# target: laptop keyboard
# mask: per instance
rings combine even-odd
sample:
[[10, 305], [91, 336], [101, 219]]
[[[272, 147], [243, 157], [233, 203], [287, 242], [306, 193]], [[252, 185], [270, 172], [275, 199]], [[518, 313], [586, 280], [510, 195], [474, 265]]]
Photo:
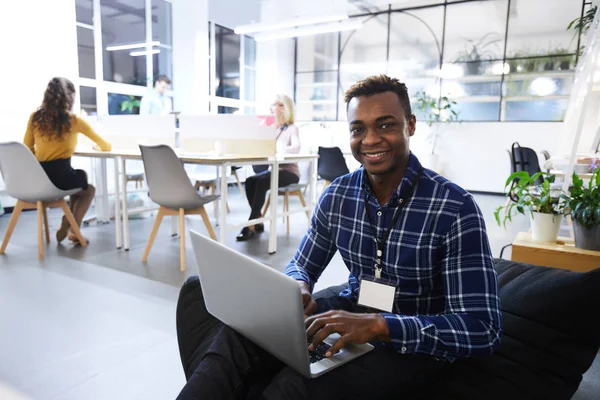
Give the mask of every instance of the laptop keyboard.
[[327, 357], [325, 355], [327, 352], [331, 347], [332, 346], [324, 342], [322, 342], [322, 343], [318, 345], [314, 351], [309, 351], [310, 364], [315, 363]]

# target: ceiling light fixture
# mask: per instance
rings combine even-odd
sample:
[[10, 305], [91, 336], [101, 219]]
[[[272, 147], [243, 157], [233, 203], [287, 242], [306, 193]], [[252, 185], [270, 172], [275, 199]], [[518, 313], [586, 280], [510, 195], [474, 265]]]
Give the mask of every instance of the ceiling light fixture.
[[333, 14], [307, 17], [299, 17], [280, 21], [272, 23], [259, 23], [237, 26], [234, 30], [236, 34], [246, 34], [277, 30], [321, 23], [344, 20], [348, 19], [348, 15], [345, 13], [337, 13]]
[[363, 25], [361, 21], [344, 21], [342, 22], [338, 22], [326, 24], [302, 27], [294, 29], [290, 29], [254, 35], [254, 38], [257, 42], [264, 41], [307, 36], [328, 33], [361, 29]]
[[149, 54], [156, 54], [160, 53], [160, 50], [158, 49], [152, 49], [149, 53], [147, 50], [135, 51], [129, 53], [130, 56], [143, 56]]
[[[144, 42], [140, 43], [135, 43], [122, 45], [108, 46], [106, 48], [107, 51], [111, 51], [126, 50], [131, 49], [142, 48], [146, 47], [147, 44]], [[157, 46], [161, 45], [159, 41], [154, 41], [149, 44], [152, 46]]]

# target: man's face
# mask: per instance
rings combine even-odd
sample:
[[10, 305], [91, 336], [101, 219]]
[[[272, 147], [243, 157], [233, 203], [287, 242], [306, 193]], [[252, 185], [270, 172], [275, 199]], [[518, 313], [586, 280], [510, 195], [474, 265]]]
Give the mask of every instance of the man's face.
[[156, 81], [155, 87], [156, 89], [159, 93], [164, 95], [168, 89], [169, 85], [169, 84], [164, 81], [158, 81], [157, 83]]
[[413, 115], [407, 120], [404, 109], [397, 95], [393, 92], [386, 92], [370, 96], [363, 96], [352, 98], [348, 105], [347, 113], [350, 131], [350, 144], [354, 158], [361, 163], [370, 175], [385, 175], [402, 168], [409, 156], [409, 139], [415, 132], [416, 119]]

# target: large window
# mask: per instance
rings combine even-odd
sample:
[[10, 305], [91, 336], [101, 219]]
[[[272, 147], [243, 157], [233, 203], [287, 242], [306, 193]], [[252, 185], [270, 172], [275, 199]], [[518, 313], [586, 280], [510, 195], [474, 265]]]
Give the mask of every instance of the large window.
[[[163, 74], [172, 78], [172, 33], [171, 0], [76, 0], [76, 6], [81, 108], [84, 112], [102, 115], [128, 113], [139, 113], [139, 99], [152, 87], [157, 76]], [[92, 103], [91, 96], [96, 97]]]
[[255, 108], [256, 54], [256, 43], [251, 37], [236, 35], [235, 31], [210, 22], [209, 27], [209, 46], [210, 52], [209, 56], [210, 64], [209, 69], [210, 81], [209, 85], [210, 109], [212, 113], [232, 113], [249, 114], [254, 113]]
[[[418, 92], [423, 91], [433, 98], [447, 96], [456, 101], [460, 121], [563, 121], [573, 81], [576, 58], [580, 45], [578, 37], [565, 29], [570, 21], [580, 16], [586, 0], [464, 0], [458, 1], [423, 0], [407, 2], [392, 1], [390, 7], [370, 6], [366, 3], [355, 4], [356, 14], [353, 18], [363, 21], [363, 28], [354, 31], [296, 38], [296, 70], [295, 91], [299, 120], [345, 120], [343, 93], [353, 83], [367, 76], [383, 73], [399, 78], [406, 83], [412, 100]], [[538, 11], [542, 9], [547, 10], [542, 19]], [[416, 115], [420, 120], [426, 116]]]

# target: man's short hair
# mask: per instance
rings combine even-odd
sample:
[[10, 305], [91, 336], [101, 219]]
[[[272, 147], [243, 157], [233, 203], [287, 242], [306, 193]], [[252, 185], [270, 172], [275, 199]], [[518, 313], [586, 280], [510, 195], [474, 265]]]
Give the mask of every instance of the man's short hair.
[[168, 84], [169, 86], [171, 83], [171, 81], [169, 77], [165, 75], [159, 75], [156, 79], [155, 84], [160, 82], [164, 82]]
[[388, 92], [394, 92], [398, 97], [404, 109], [407, 120], [412, 116], [412, 112], [408, 93], [406, 85], [398, 80], [397, 78], [392, 78], [386, 75], [382, 74], [375, 76], [371, 76], [359, 81], [346, 91], [344, 100], [347, 106], [352, 98], [362, 96], [368, 96]]

